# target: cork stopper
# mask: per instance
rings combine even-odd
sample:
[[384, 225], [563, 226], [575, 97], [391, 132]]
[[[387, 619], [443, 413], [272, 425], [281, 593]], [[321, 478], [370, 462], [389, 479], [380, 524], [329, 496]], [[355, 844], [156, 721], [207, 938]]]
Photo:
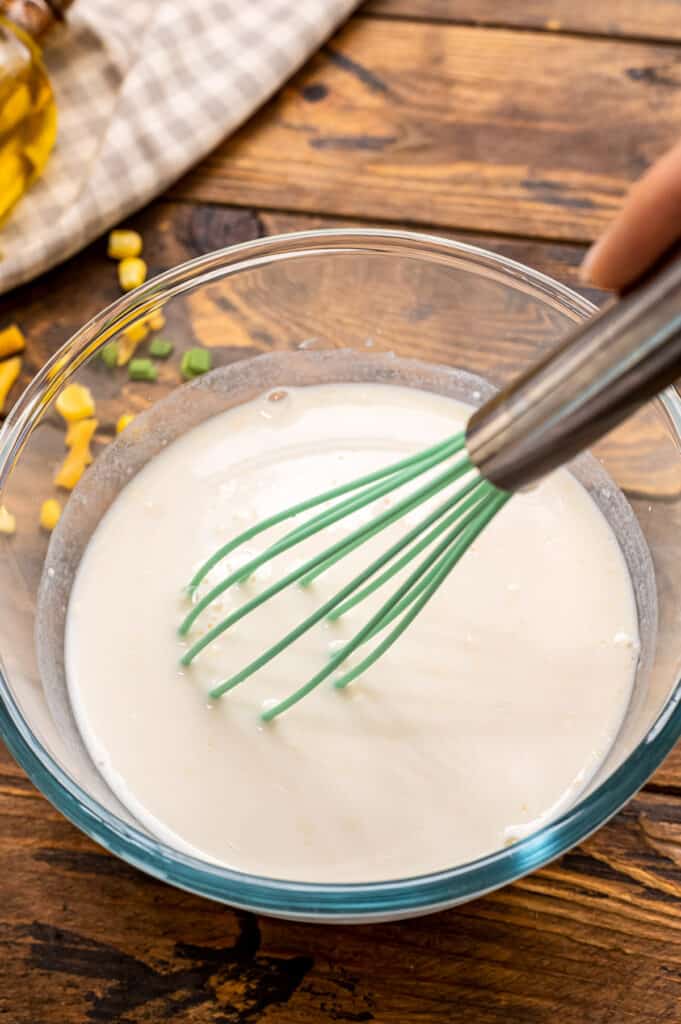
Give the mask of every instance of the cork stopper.
[[50, 29], [54, 24], [63, 20], [66, 11], [70, 6], [73, 0], [0, 0], [0, 15], [4, 16], [26, 31], [34, 38], [38, 38]]

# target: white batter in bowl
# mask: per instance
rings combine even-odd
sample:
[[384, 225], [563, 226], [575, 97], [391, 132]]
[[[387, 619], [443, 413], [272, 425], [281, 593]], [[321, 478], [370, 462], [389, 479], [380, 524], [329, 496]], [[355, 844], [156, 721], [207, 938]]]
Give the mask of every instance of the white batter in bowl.
[[[290, 590], [241, 622], [184, 670], [178, 665], [183, 649], [175, 630], [188, 606], [182, 590], [199, 564], [231, 536], [274, 511], [440, 440], [460, 430], [468, 411], [460, 402], [425, 390], [369, 382], [288, 388], [275, 402], [267, 394], [203, 422], [157, 453], [117, 496], [91, 538], [76, 575], [66, 623], [65, 666], [79, 732], [105, 780], [131, 815], [172, 846], [235, 869], [274, 878], [319, 882], [364, 882], [409, 877], [469, 862], [540, 828], [576, 801], [612, 747], [631, 697], [639, 646], [636, 604], [627, 565], [611, 527], [587, 491], [564, 470], [528, 494], [514, 497], [459, 564], [448, 581], [395, 647], [344, 693], [326, 684], [278, 720], [263, 726], [257, 713], [311, 677], [338, 644], [356, 632], [385, 594], [359, 607], [338, 623], [320, 626], [237, 690], [214, 702], [207, 692], [294, 626], [417, 520], [414, 515], [337, 564], [306, 591]], [[192, 638], [276, 577], [339, 537], [334, 532], [281, 556], [196, 625]], [[236, 559], [214, 570], [210, 583], [240, 564]], [[264, 547], [260, 537], [239, 560]], [[334, 528], [349, 532], [357, 519]]]

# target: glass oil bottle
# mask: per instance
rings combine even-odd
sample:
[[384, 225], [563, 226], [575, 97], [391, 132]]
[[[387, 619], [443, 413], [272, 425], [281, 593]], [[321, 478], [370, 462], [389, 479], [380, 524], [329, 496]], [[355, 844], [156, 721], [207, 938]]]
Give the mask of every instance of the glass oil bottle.
[[57, 110], [53, 90], [43, 63], [39, 40], [55, 22], [61, 20], [70, 0], [0, 0], [0, 225], [36, 178], [42, 173], [55, 142], [57, 129]]

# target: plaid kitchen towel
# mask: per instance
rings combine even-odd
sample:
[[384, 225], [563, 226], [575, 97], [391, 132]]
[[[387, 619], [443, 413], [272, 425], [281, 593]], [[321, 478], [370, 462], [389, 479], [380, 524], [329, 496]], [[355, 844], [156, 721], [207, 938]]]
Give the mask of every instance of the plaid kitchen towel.
[[126, 0], [77, 0], [69, 14], [67, 26], [53, 30], [46, 40], [45, 59], [55, 90], [59, 113], [59, 139], [42, 179], [34, 184], [0, 231], [0, 293], [29, 279], [73, 254], [88, 242], [163, 191], [253, 113], [332, 32], [355, 6], [358, 0]]

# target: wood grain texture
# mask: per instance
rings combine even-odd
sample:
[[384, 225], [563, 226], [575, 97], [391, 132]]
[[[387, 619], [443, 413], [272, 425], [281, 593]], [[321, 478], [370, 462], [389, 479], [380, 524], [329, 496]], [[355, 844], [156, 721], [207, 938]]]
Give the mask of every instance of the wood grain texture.
[[681, 798], [681, 745], [677, 745], [668, 756], [660, 767], [656, 771], [649, 784], [649, 789], [657, 789], [677, 795]]
[[677, 0], [596, 0], [526, 0], [502, 3], [497, 0], [371, 0], [362, 9], [363, 13], [411, 18], [435, 19], [453, 23], [540, 29], [548, 31], [604, 34], [611, 37], [631, 37], [664, 41], [681, 40], [681, 22]]
[[[604, 302], [605, 292], [585, 286], [579, 278], [579, 267], [586, 250], [585, 244], [544, 241], [539, 239], [506, 237], [492, 233], [457, 231], [444, 228], [428, 232], [489, 250], [539, 270], [567, 285], [595, 303]], [[270, 235], [286, 233], [294, 231], [351, 227], [358, 228], [365, 226], [363, 221], [346, 217], [285, 212], [272, 210], [261, 210], [258, 216], [265, 234]], [[414, 226], [399, 220], [382, 223], [380, 227], [409, 229], [414, 230]]]
[[681, 892], [681, 801], [657, 794], [642, 794], [585, 845], [537, 874], [472, 904], [419, 921], [348, 928], [291, 924], [234, 912], [152, 881], [97, 848], [46, 804], [4, 754], [0, 754], [0, 848], [5, 880], [0, 925], [4, 983], [0, 987], [0, 1019], [17, 1024], [150, 1024], [161, 1020], [173, 1024], [296, 1024], [305, 1021], [470, 1024], [611, 1024], [672, 1024], [681, 1020], [681, 925], [678, 909]]
[[[30, 341], [25, 354], [22, 382], [26, 384], [51, 355], [83, 324], [120, 296], [115, 262], [106, 257], [106, 238], [94, 243], [76, 257], [42, 277], [0, 298], [0, 328], [17, 321]], [[151, 276], [169, 268], [182, 261], [215, 249], [258, 237], [262, 230], [256, 214], [248, 210], [193, 206], [181, 203], [157, 202], [129, 222], [144, 235], [145, 243], [144, 255]], [[19, 387], [11, 393], [16, 398]]]
[[[306, 1022], [378, 1022], [382, 1024], [599, 1024], [681, 1024], [681, 751], [671, 757], [653, 781], [668, 792], [645, 791], [585, 845], [537, 874], [473, 904], [418, 921], [350, 928], [290, 924], [231, 911], [152, 881], [101, 850], [67, 822], [44, 800], [4, 750], [0, 751], [0, 860], [2, 864], [0, 1021], [10, 1024], [191, 1024], [296, 1024]], [[34, 371], [77, 326], [118, 294], [114, 268], [101, 241], [56, 271], [0, 301], [0, 325], [17, 318], [30, 338], [27, 367]], [[222, 245], [273, 233], [343, 223], [340, 219], [160, 201], [131, 222], [142, 232], [152, 273]], [[465, 240], [493, 248], [574, 285], [583, 246], [466, 233]], [[262, 336], [246, 333], [246, 346], [267, 345]]]
[[[0, 748], [0, 857], [2, 864], [0, 1022], [6, 1024], [286, 1024], [335, 1021], [405, 1024], [681, 1024], [681, 748], [670, 756], [645, 791], [585, 844], [540, 872], [478, 902], [420, 921], [348, 929], [295, 925], [233, 912], [150, 880], [97, 847], [59, 816]], [[216, 201], [216, 206], [158, 201], [132, 223], [142, 231], [151, 273], [217, 247], [272, 233], [341, 224], [347, 217], [427, 225], [529, 264], [575, 287], [585, 242], [600, 229], [631, 180], [677, 135], [681, 111], [679, 51], [670, 46], [571, 38], [562, 31], [681, 40], [676, 0], [609, 0], [588, 4], [580, 0], [374, 0], [355, 20], [243, 131], [177, 188], [177, 196]], [[25, 380], [81, 323], [118, 295], [114, 265], [106, 259], [103, 240], [63, 267], [0, 300], [0, 327], [16, 318], [29, 336]], [[277, 324], [236, 312], [221, 359], [276, 344]], [[673, 494], [678, 482], [655, 462], [660, 448], [650, 436], [651, 451], [640, 449], [633, 488], [652, 475]], [[219, 311], [198, 298], [186, 328], [214, 340]], [[464, 28], [456, 22], [493, 23], [543, 32]], [[129, 402], [146, 400], [132, 387]]]
[[593, 238], [613, 215], [629, 183], [677, 137], [681, 118], [681, 62], [676, 50], [655, 45], [357, 17], [263, 111], [173, 190], [175, 195], [191, 199], [437, 225], [445, 228], [581, 241]]
[[[101, 239], [69, 262], [35, 281], [0, 298], [0, 329], [16, 320], [29, 340], [22, 379], [12, 393], [14, 399], [42, 365], [75, 330], [120, 295], [114, 263], [106, 258], [106, 243]], [[312, 229], [357, 226], [359, 222], [344, 218], [232, 208], [218, 204], [195, 204], [173, 201], [158, 201], [129, 222], [143, 234], [150, 275], [163, 271], [182, 261], [215, 249], [262, 236]], [[593, 301], [602, 302], [603, 293], [583, 287], [578, 280], [578, 268], [584, 252], [584, 246], [524, 239], [509, 239], [493, 235], [445, 231], [440, 234], [489, 249], [541, 270], [579, 290]], [[211, 342], [214, 336], [210, 328], [213, 316], [221, 316], [223, 325], [227, 319], [224, 309], [211, 311], [205, 297], [194, 299], [196, 322], [190, 330], [201, 330], [201, 324], [208, 324], [208, 330], [189, 339], [199, 343]], [[242, 343], [247, 349], [262, 344], [256, 325], [234, 322], [231, 332], [220, 331], [226, 342], [233, 346]], [[398, 228], [406, 226], [398, 222], [390, 225]], [[88, 288], [82, 288], [87, 274]]]

